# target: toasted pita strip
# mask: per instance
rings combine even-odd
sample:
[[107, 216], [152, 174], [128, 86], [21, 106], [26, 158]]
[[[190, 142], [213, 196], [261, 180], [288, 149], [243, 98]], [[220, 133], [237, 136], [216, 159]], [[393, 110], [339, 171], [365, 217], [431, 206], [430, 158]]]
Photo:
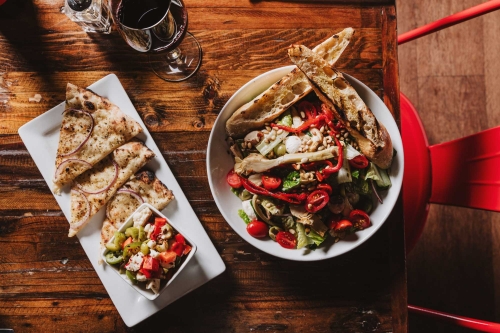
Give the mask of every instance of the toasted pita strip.
[[[308, 94], [312, 89], [306, 76], [296, 68], [268, 89], [252, 100], [235, 111], [226, 123], [226, 130], [229, 136], [237, 138], [243, 136], [252, 130], [262, 127], [266, 122], [270, 122], [281, 114], [290, 106]], [[332, 36], [314, 48], [315, 52], [332, 65], [336, 63], [338, 59], [349, 43], [354, 33], [353, 28], [347, 28], [339, 33]]]
[[289, 48], [288, 53], [291, 59], [309, 79], [314, 90], [322, 102], [328, 105], [335, 115], [338, 120], [342, 122], [351, 135], [356, 139], [362, 153], [375, 164], [381, 168], [386, 169], [391, 165], [393, 153], [392, 141], [385, 127], [380, 123], [355, 90], [339, 71], [334, 68], [317, 54], [303, 45], [293, 45]]

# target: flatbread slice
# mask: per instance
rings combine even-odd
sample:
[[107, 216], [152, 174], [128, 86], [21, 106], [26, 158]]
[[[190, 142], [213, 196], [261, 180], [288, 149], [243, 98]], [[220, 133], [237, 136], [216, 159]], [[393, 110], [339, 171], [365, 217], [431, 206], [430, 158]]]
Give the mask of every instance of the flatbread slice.
[[341, 72], [332, 67], [319, 55], [306, 47], [302, 45], [292, 45], [288, 50], [289, 57], [298, 68], [308, 77], [315, 92], [321, 101], [329, 106], [337, 119], [345, 126], [348, 131], [356, 140], [362, 153], [370, 160], [382, 169], [386, 169], [391, 165], [393, 154], [393, 148], [390, 136], [383, 124], [378, 121], [372, 112], [364, 102], [353, 87], [344, 77]]
[[[281, 79], [268, 89], [252, 100], [235, 111], [226, 123], [226, 130], [229, 136], [236, 138], [241, 137], [253, 130], [263, 127], [265, 123], [270, 122], [281, 114], [289, 107], [311, 92], [312, 88], [306, 76], [296, 67], [287, 75]], [[339, 33], [332, 36], [314, 48], [314, 51], [332, 66], [335, 64], [349, 43], [354, 33], [353, 28], [347, 28]]]
[[106, 210], [106, 219], [103, 224], [101, 232], [101, 246], [103, 246], [112, 238], [114, 234], [134, 211], [144, 202], [148, 203], [160, 211], [164, 209], [174, 198], [172, 191], [156, 177], [154, 173], [148, 170], [139, 172], [123, 185], [108, 203]]
[[70, 199], [71, 197], [71, 215], [69, 237], [76, 235], [103, 206], [109, 201], [122, 185], [126, 183], [132, 175], [145, 165], [145, 164], [156, 155], [140, 141], [131, 141], [121, 146], [103, 159], [92, 169], [87, 171], [76, 178], [71, 188]]
[[54, 193], [59, 194], [62, 187], [69, 183], [79, 175], [90, 169], [106, 156], [142, 131], [140, 124], [124, 113], [115, 105], [107, 99], [96, 94], [90, 90], [81, 88], [69, 83], [66, 90], [66, 107], [61, 125], [59, 142], [55, 164], [55, 172], [53, 182]]

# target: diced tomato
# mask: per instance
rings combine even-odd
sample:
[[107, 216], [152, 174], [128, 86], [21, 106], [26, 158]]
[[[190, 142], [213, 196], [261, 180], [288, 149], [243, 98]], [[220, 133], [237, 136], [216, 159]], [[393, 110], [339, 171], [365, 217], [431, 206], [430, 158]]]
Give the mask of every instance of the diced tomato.
[[165, 252], [161, 252], [158, 257], [160, 261], [163, 265], [167, 265], [175, 261], [177, 256], [177, 255], [175, 252], [171, 251], [167, 251]]
[[265, 189], [270, 190], [274, 190], [278, 188], [281, 184], [282, 180], [278, 177], [267, 175], [262, 175], [262, 182]]
[[127, 245], [132, 243], [133, 242], [133, 238], [131, 237], [130, 237], [126, 239], [122, 245], [122, 249], [124, 249]]
[[178, 242], [174, 242], [172, 245], [172, 246], [171, 250], [177, 254], [177, 256], [181, 256], [184, 251], [184, 244], [182, 244]]
[[165, 218], [157, 218], [159, 217], [155, 218], [155, 222], [154, 229], [150, 236], [150, 239], [155, 240], [156, 240], [157, 236], [160, 235], [161, 231], [161, 229], [166, 223], [167, 222]]
[[178, 243], [185, 244], [185, 240], [183, 236], [181, 234], [177, 234], [175, 237], [175, 238]]
[[146, 269], [142, 268], [138, 271], [141, 273], [148, 279], [151, 279], [153, 277], [153, 273], [150, 271]]
[[363, 155], [359, 155], [350, 160], [348, 160], [349, 165], [354, 168], [361, 169], [362, 169], [367, 167], [369, 163], [368, 159], [364, 156]]
[[157, 259], [150, 256], [146, 256], [143, 262], [143, 264], [142, 268], [145, 269], [155, 272], [159, 270], [159, 262]]
[[237, 173], [234, 172], [234, 169], [231, 169], [228, 173], [226, 177], [226, 180], [229, 185], [233, 188], [239, 188], [243, 185], [242, 184], [240, 177]]
[[185, 245], [185, 249], [184, 250], [183, 255], [188, 255], [192, 248], [191, 246], [187, 245]]

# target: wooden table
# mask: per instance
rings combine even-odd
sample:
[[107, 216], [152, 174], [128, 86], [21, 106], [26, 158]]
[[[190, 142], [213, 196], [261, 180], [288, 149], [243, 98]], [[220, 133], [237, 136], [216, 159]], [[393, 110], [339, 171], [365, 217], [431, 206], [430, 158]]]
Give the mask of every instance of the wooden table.
[[[146, 56], [130, 49], [115, 31], [110, 35], [86, 34], [59, 12], [62, 0], [33, 0], [15, 19], [0, 19], [0, 328], [13, 328], [18, 332], [101, 332], [146, 331], [160, 327], [177, 332], [219, 331], [224, 332], [259, 331], [314, 332], [406, 332], [407, 319], [404, 238], [401, 200], [384, 226], [367, 242], [352, 252], [330, 260], [306, 263], [286, 261], [261, 252], [242, 240], [223, 219], [212, 198], [206, 176], [206, 147], [211, 128], [222, 107], [235, 91], [252, 78], [270, 69], [290, 64], [284, 48], [298, 42], [311, 47], [348, 25], [356, 29], [355, 37], [338, 63], [340, 69], [363, 81], [379, 95], [399, 121], [399, 85], [398, 81], [395, 4], [390, 1], [372, 1], [352, 3], [277, 1], [185, 0], [189, 10], [189, 29], [200, 41], [204, 54], [202, 67], [194, 77], [184, 83], [165, 83], [148, 70]], [[68, 81], [81, 86], [86, 86], [109, 73], [117, 74], [227, 266], [225, 273], [171, 305], [132, 329], [127, 329], [88, 260], [77, 239], [67, 237], [68, 225], [49, 189], [17, 134], [19, 127], [64, 100], [65, 85]], [[39, 103], [28, 100], [37, 93], [43, 97]]]

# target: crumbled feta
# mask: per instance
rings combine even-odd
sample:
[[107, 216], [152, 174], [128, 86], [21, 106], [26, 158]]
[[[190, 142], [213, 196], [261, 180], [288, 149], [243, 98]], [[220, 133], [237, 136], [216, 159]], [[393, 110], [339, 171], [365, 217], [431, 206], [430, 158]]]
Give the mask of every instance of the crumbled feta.
[[144, 226], [152, 214], [152, 212], [149, 208], [145, 207], [145, 208], [138, 212], [137, 212], [133, 215], [134, 227]]
[[150, 256], [154, 258], [157, 258], [159, 256], [159, 252], [158, 252], [153, 249], [151, 249], [150, 252]]
[[126, 266], [125, 266], [127, 270], [132, 271], [138, 271], [140, 268], [143, 261], [143, 256], [144, 256], [142, 252], [138, 252], [138, 253], [131, 257], [129, 261]]
[[150, 289], [156, 294], [160, 293], [159, 292], [160, 286], [160, 279], [152, 279], [151, 281], [147, 283], [146, 288], [146, 289]]
[[251, 198], [250, 200], [242, 201], [242, 208], [243, 210], [251, 220], [253, 220], [257, 219], [256, 213], [255, 212], [251, 204], [251, 200], [252, 202]]
[[301, 140], [299, 137], [295, 136], [290, 136], [285, 139], [285, 143], [286, 151], [291, 154], [296, 153], [297, 153], [301, 145]]
[[150, 232], [149, 231], [152, 225], [150, 224], [146, 224], [144, 228], [145, 233], [146, 232]]
[[152, 240], [149, 240], [147, 244], [147, 246], [151, 249], [153, 249], [156, 245], [156, 241]]
[[147, 280], [146, 276], [139, 272], [138, 272], [136, 276], [137, 281], [141, 282], [145, 282]]

